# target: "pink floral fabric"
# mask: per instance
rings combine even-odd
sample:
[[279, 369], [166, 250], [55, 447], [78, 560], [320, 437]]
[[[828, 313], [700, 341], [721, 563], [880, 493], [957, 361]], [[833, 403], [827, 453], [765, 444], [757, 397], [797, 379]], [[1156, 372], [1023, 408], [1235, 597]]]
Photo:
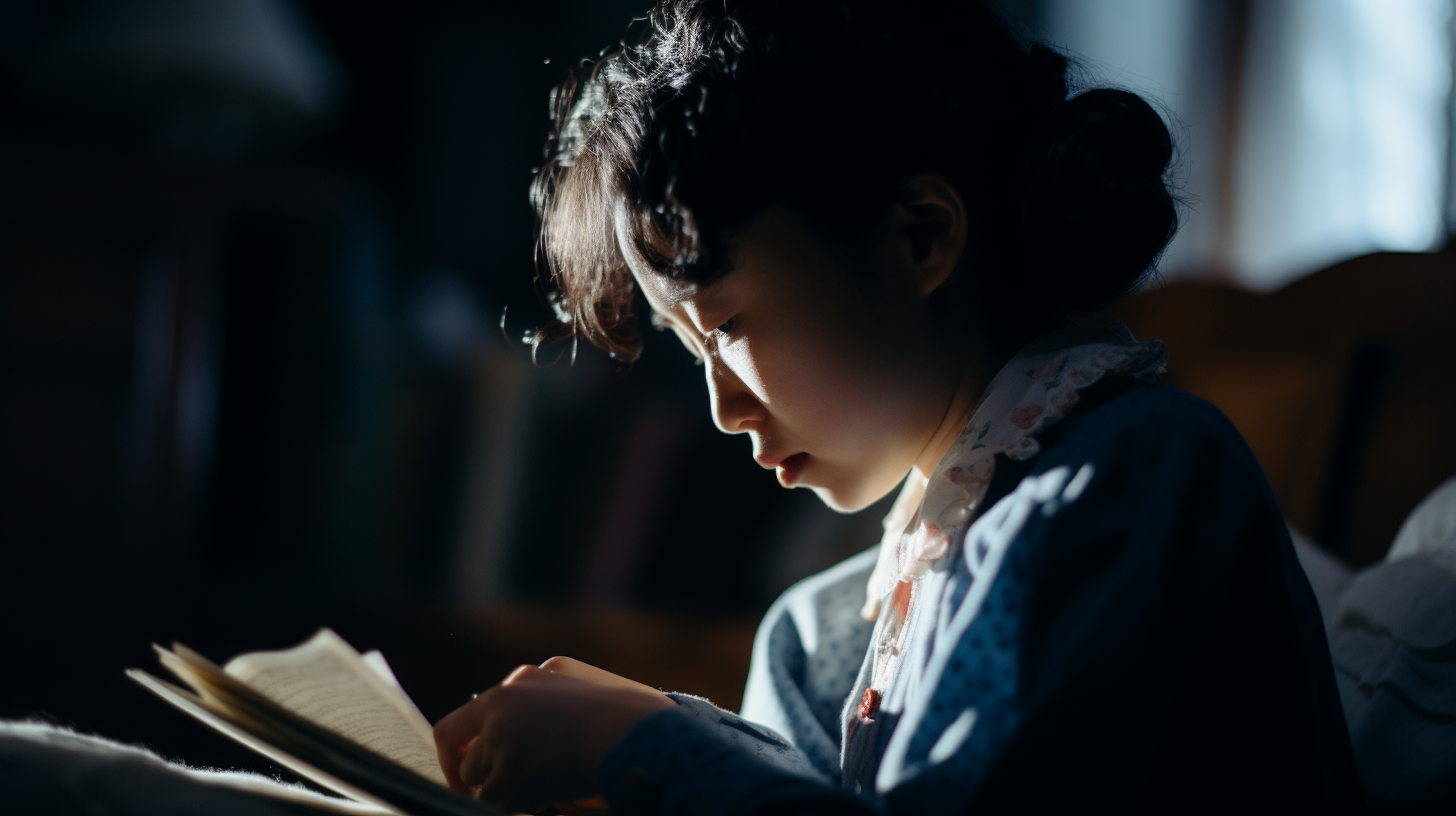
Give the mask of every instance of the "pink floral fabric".
[[1166, 370], [1166, 352], [1161, 343], [1133, 341], [1129, 335], [1125, 341], [1111, 340], [1055, 347], [1046, 337], [1028, 346], [998, 373], [983, 395], [965, 429], [928, 479], [913, 471], [886, 520], [878, 560], [868, 582], [864, 617], [871, 621], [888, 612], [876, 628], [871, 688], [882, 689], [904, 649], [907, 630], [904, 624], [917, 597], [921, 577], [949, 553], [958, 544], [991, 483], [997, 453], [1019, 461], [1035, 456], [1040, 449], [1035, 435], [1073, 409], [1081, 391], [1110, 373], [1152, 378]]

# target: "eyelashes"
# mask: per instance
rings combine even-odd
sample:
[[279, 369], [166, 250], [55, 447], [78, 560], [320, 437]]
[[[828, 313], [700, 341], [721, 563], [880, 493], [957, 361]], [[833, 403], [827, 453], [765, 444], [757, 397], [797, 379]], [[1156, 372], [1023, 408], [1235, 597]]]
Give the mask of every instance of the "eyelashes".
[[[649, 322], [652, 328], [659, 331], [667, 329], [671, 327], [671, 323], [658, 312], [656, 310], [652, 310], [649, 315]], [[730, 318], [713, 329], [713, 332], [719, 335], [725, 335], [730, 334], [736, 322], [736, 318]]]
[[[735, 319], [732, 318], [720, 324], [708, 333], [703, 340], [705, 347], [715, 347], [719, 340], [727, 338], [733, 329], [735, 324]], [[704, 358], [695, 350], [690, 346], [688, 347], [693, 351], [695, 364], [699, 366], [704, 365]]]
[[736, 318], [730, 318], [707, 332], [696, 342], [676, 324], [653, 309], [648, 318], [651, 327], [659, 331], [670, 329], [676, 334], [683, 345], [693, 356], [694, 364], [698, 366], [704, 365], [704, 359], [698, 347], [703, 346], [704, 353], [722, 339], [728, 338], [736, 325]]

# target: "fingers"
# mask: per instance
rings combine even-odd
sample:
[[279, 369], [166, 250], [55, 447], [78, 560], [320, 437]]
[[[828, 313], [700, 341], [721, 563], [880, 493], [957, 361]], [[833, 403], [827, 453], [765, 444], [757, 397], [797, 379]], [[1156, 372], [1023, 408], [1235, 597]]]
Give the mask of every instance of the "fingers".
[[482, 787], [489, 775], [492, 768], [491, 745], [485, 740], [476, 740], [457, 762], [458, 778], [466, 790], [471, 790], [481, 786], [481, 793], [483, 800], [487, 793]]
[[502, 681], [500, 685], [510, 685], [527, 680], [532, 679], [543, 670], [539, 667], [528, 664], [524, 664], [519, 666], [515, 669]]
[[434, 736], [437, 746], [448, 747], [457, 751], [464, 750], [466, 742], [479, 735], [482, 719], [490, 709], [493, 692], [501, 686], [515, 684], [532, 675], [541, 671], [537, 666], [523, 665], [513, 670], [499, 685], [477, 695], [471, 700], [437, 722], [433, 729]]
[[512, 752], [491, 739], [483, 738], [473, 742], [458, 762], [458, 778], [462, 786], [461, 792], [474, 795], [481, 801], [501, 807], [511, 812], [528, 812], [539, 808], [540, 803], [530, 802], [515, 802], [511, 799], [522, 792], [516, 789], [522, 777], [530, 775], [521, 773], [519, 757], [512, 761]]
[[464, 748], [464, 743], [478, 734], [480, 723], [489, 706], [488, 691], [477, 696], [466, 704], [461, 706], [435, 724], [433, 731], [437, 746], [442, 745], [457, 749]]
[[601, 756], [633, 723], [655, 710], [672, 706], [674, 701], [652, 688], [570, 658], [556, 657], [538, 666], [520, 665], [503, 680], [440, 720], [434, 727], [437, 755], [449, 788], [464, 794], [476, 793], [485, 801], [496, 803], [543, 796], [542, 801], [557, 801], [591, 793]]
[[539, 666], [542, 670], [583, 680], [610, 687], [630, 688], [642, 691], [658, 692], [649, 686], [612, 673], [569, 657], [557, 656], [549, 659]]
[[540, 669], [558, 674], [575, 677], [586, 680], [592, 680], [616, 677], [615, 675], [570, 657], [556, 656], [547, 660], [540, 665]]
[[530, 665], [522, 665], [513, 670], [500, 684], [483, 692], [436, 723], [433, 729], [438, 759], [449, 787], [457, 792], [468, 793], [480, 781], [463, 778], [461, 770], [465, 757], [478, 743], [501, 686], [517, 684], [543, 672], [540, 668]]
[[461, 755], [478, 738], [482, 720], [487, 709], [486, 695], [480, 695], [436, 723], [433, 730], [439, 762], [449, 787], [457, 792], [467, 793], [467, 786], [460, 780], [459, 771]]

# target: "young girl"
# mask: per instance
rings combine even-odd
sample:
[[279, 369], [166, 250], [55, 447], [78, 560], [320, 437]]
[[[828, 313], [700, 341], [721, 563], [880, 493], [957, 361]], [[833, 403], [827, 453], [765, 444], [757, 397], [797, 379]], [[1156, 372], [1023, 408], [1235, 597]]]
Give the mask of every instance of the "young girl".
[[1066, 59], [1045, 46], [1023, 47], [996, 13], [978, 3], [661, 0], [637, 45], [621, 47], [553, 98], [560, 120], [535, 194], [560, 320], [543, 338], [577, 334], [629, 361], [638, 353], [634, 298], [703, 362], [714, 421], [724, 432], [750, 435], [754, 458], [786, 487], [809, 487], [834, 509], [856, 512], [903, 484], [878, 547], [789, 589], [760, 626], [741, 716], [688, 696], [669, 695], [562, 657], [517, 672], [437, 724], [440, 759], [453, 787], [520, 811], [602, 795], [616, 814], [1062, 811], [1075, 808], [1359, 810], [1361, 798], [1318, 611], [1259, 466], [1228, 421], [1211, 405], [1155, 381], [1165, 364], [1161, 344], [1135, 341], [1123, 326], [1079, 327], [1075, 320], [1134, 288], [1174, 234], [1177, 214], [1165, 180], [1173, 147], [1161, 118], [1137, 95], [1103, 88], [1069, 96]]

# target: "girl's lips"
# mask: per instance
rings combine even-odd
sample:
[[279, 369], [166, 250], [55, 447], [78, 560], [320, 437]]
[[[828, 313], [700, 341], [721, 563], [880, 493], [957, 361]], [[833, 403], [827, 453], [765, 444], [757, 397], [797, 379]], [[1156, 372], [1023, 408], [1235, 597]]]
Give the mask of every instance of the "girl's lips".
[[776, 474], [781, 485], [786, 488], [793, 487], [799, 476], [803, 465], [807, 457], [807, 453], [801, 452], [788, 457], [777, 465]]

